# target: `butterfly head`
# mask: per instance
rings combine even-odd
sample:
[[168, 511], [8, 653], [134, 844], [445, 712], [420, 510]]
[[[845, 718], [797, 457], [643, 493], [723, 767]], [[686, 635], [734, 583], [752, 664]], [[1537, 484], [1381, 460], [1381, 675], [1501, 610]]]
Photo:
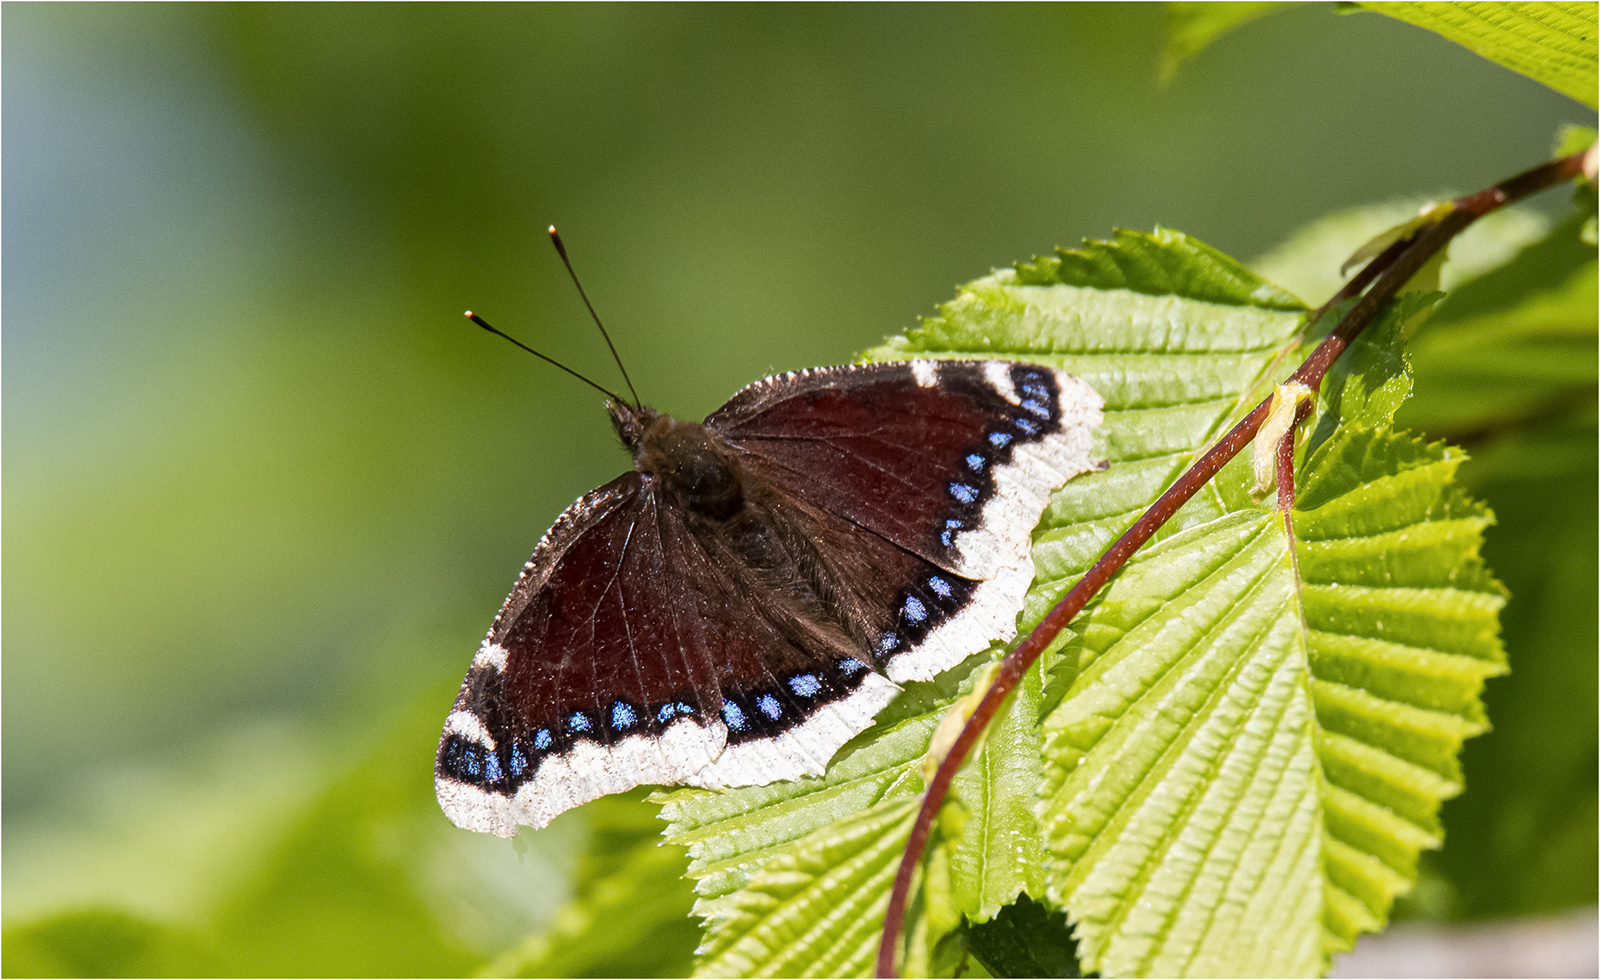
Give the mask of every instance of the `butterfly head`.
[[643, 441], [645, 428], [662, 415], [654, 410], [643, 406], [636, 407], [618, 399], [608, 399], [606, 403], [607, 411], [614, 428], [625, 447], [637, 457], [641, 445]]
[[744, 506], [743, 479], [737, 457], [720, 436], [702, 423], [681, 421], [646, 407], [635, 407], [613, 400], [606, 405], [619, 437], [632, 454], [636, 469], [647, 477], [654, 477], [691, 511], [716, 520], [725, 520]]

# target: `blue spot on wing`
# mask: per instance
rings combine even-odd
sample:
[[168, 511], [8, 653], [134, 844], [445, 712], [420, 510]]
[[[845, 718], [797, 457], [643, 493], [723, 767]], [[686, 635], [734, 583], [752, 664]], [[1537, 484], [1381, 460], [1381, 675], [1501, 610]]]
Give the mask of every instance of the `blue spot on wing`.
[[782, 711], [781, 706], [775, 697], [771, 694], [763, 694], [758, 698], [756, 703], [759, 710], [769, 718], [775, 720], [781, 716]]
[[536, 734], [534, 738], [534, 745], [536, 749], [541, 751], [549, 749], [553, 743], [553, 737], [548, 729], [540, 729]]
[[618, 701], [613, 704], [611, 715], [611, 728], [618, 730], [624, 730], [634, 725], [638, 719], [635, 709], [630, 705], [624, 702]]
[[1035, 435], [1039, 432], [1041, 428], [1037, 423], [1030, 419], [1022, 418], [1018, 418], [1012, 421], [1017, 428], [1030, 435]]
[[797, 696], [810, 698], [821, 690], [821, 683], [815, 675], [807, 673], [791, 677], [788, 682], [790, 688]]
[[[856, 658], [843, 658], [838, 663], [839, 671], [846, 676], [851, 676], [866, 669], [866, 664]], [[898, 644], [898, 638], [893, 634], [886, 634], [880, 645], [881, 650], [889, 650]]]
[[503, 777], [503, 773], [501, 769], [497, 755], [492, 752], [485, 752], [485, 777], [489, 783], [499, 783]]
[[675, 707], [672, 703], [668, 703], [661, 706], [657, 714], [657, 721], [661, 723], [665, 723], [673, 717], [675, 711]]
[[914, 623], [920, 623], [926, 619], [926, 610], [922, 603], [914, 596], [908, 596], [903, 607], [903, 613], [907, 619]]
[[722, 715], [728, 727], [738, 731], [744, 731], [748, 723], [742, 710], [735, 704], [727, 701], [722, 707]]
[[998, 431], [988, 434], [988, 439], [991, 444], [999, 448], [1004, 448], [1013, 439], [1009, 433]]
[[940, 577], [936, 575], [929, 577], [928, 584], [940, 597], [949, 598], [952, 594], [952, 588], [949, 583]]
[[950, 493], [963, 503], [971, 503], [977, 498], [978, 492], [977, 488], [967, 484], [961, 483], [951, 483], [949, 487]]
[[509, 760], [509, 768], [513, 778], [520, 777], [527, 767], [527, 760], [520, 741], [513, 744], [513, 748]]
[[1032, 414], [1041, 418], [1049, 418], [1050, 413], [1048, 408], [1041, 400], [1029, 398], [1024, 400], [1020, 403], [1021, 407]]
[[574, 712], [570, 718], [568, 723], [569, 729], [579, 732], [587, 732], [591, 730], [592, 726], [591, 720], [582, 712]]
[[982, 473], [987, 461], [985, 457], [978, 453], [971, 453], [964, 457], [968, 466], [974, 473]]

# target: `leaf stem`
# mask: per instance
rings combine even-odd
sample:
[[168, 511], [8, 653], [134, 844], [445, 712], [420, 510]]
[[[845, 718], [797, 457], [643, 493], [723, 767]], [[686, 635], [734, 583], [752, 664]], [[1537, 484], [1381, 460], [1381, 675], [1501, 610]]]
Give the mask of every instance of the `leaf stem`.
[[[877, 977], [897, 977], [896, 955], [915, 869], [924, 853], [934, 819], [942, 806], [954, 776], [1005, 699], [1053, 639], [1132, 556], [1176, 511], [1252, 440], [1268, 413], [1271, 396], [1257, 405], [1168, 488], [1055, 605], [1027, 637], [1001, 661], [992, 682], [925, 788], [922, 804], [903, 853], [889, 901], [876, 964]], [[1387, 247], [1309, 318], [1313, 323], [1336, 305], [1367, 291], [1290, 377], [1316, 390], [1335, 360], [1413, 276], [1456, 235], [1480, 217], [1535, 192], [1563, 183], [1584, 172], [1584, 151], [1538, 166], [1476, 193], [1454, 199], [1448, 212], [1433, 224]], [[1286, 437], [1292, 447], [1293, 428]]]

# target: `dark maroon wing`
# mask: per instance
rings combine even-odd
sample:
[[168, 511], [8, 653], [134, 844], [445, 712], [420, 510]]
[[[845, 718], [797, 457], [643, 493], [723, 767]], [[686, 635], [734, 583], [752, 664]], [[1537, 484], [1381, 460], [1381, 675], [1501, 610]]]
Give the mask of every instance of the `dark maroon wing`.
[[[837, 746], [866, 725], [894, 688], [841, 651], [837, 637], [804, 632], [752, 610], [744, 569], [725, 569], [685, 525], [683, 511], [663, 504], [656, 481], [632, 472], [581, 499], [564, 513], [538, 546], [471, 665], [446, 725], [436, 760], [436, 790], [445, 812], [460, 826], [511, 836], [519, 824], [541, 826], [569, 807], [641, 784], [768, 782], [821, 771]], [[733, 751], [729, 743], [763, 741], [763, 751]]]
[[675, 783], [717, 758], [726, 736], [717, 722], [715, 673], [698, 623], [682, 605], [683, 585], [668, 578], [655, 500], [640, 473], [629, 473], [584, 497], [563, 513], [537, 547], [473, 661], [445, 727], [436, 762], [436, 788], [444, 810], [457, 825], [512, 836], [518, 824], [543, 825], [557, 813], [587, 800], [646, 782]]
[[871, 576], [894, 576], [893, 620], [875, 640], [874, 654], [894, 680], [930, 677], [993, 642], [1015, 635], [1014, 619], [1032, 577], [1031, 536], [1051, 492], [1072, 476], [1099, 466], [1089, 456], [1093, 430], [1100, 421], [1100, 398], [1081, 380], [1042, 365], [999, 361], [916, 361], [819, 369], [766, 379], [741, 391], [705, 423], [745, 456], [744, 468], [785, 495], [841, 519], [879, 539], [863, 549], [873, 572], [845, 574], [843, 590], [863, 594], [882, 587]]

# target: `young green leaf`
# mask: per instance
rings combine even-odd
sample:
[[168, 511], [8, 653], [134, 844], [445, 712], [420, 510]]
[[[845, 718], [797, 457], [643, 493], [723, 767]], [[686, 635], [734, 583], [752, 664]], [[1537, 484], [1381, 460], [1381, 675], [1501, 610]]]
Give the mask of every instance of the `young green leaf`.
[[1597, 8], [1593, 2], [1385, 2], [1360, 4], [1364, 8], [1431, 30], [1494, 62], [1528, 76], [1595, 109], [1600, 74], [1597, 68]]
[[1183, 62], [1193, 57], [1221, 36], [1244, 24], [1290, 4], [1273, 2], [1169, 2], [1167, 6], [1165, 37], [1158, 68], [1158, 78], [1162, 85], [1170, 82]]
[[1415, 880], [1417, 852], [1439, 844], [1438, 804], [1462, 788], [1456, 756], [1464, 739], [1485, 730], [1479, 696], [1484, 679], [1505, 671], [1495, 618], [1505, 598], [1476, 557], [1488, 513], [1448, 487], [1461, 454], [1357, 423], [1340, 428], [1304, 465], [1294, 519], [1295, 555], [1277, 514], [1267, 507], [1241, 510], [1157, 543], [1132, 561], [1089, 614], [1078, 681], [1045, 723], [1050, 769], [1042, 817], [1055, 860], [1049, 896], [1073, 913], [1085, 963], [1115, 975], [1318, 974], [1327, 952], [1350, 948], [1358, 932], [1382, 927], [1389, 904]]
[[1438, 293], [1410, 293], [1402, 296], [1358, 337], [1329, 371], [1322, 386], [1323, 411], [1312, 427], [1303, 449], [1309, 456], [1344, 424], [1358, 423], [1370, 426], [1388, 426], [1412, 388], [1412, 377], [1403, 341], [1432, 310], [1442, 295]]
[[1440, 844], [1439, 804], [1463, 789], [1458, 757], [1462, 741], [1487, 729], [1480, 698], [1484, 679], [1506, 672], [1497, 619], [1506, 597], [1479, 559], [1483, 530], [1493, 521], [1489, 512], [1450, 484], [1465, 455], [1405, 434], [1353, 425], [1342, 429], [1305, 463], [1295, 515], [1302, 602], [1319, 729], [1327, 839], [1323, 856], [1328, 901], [1324, 917], [1329, 950], [1350, 949], [1358, 932], [1382, 928], [1390, 902], [1415, 881], [1417, 853]]
[[[973, 922], [987, 921], [1022, 894], [1042, 894], [1044, 883], [1044, 853], [1033, 811], [1034, 797], [1042, 777], [1041, 734], [1037, 724], [1043, 687], [1041, 665], [1034, 665], [985, 734], [982, 745], [956, 777], [950, 791], [952, 799], [965, 811], [971, 831], [946, 839], [950, 872], [951, 903]], [[985, 675], [974, 685], [974, 703], [989, 683]], [[932, 760], [935, 766], [945, 747]]]
[[[1450, 833], [1441, 852], [1421, 856], [1422, 886], [1397, 904], [1397, 912], [1430, 918], [1527, 914], [1575, 906], [1593, 895], [1595, 733], [1570, 721], [1594, 716], [1595, 623], [1593, 614], [1594, 516], [1595, 250], [1580, 229], [1594, 214], [1592, 191], [1581, 185], [1575, 214], [1557, 223], [1522, 205], [1492, 213], [1452, 242], [1441, 281], [1449, 294], [1410, 342], [1405, 358], [1415, 367], [1415, 393], [1396, 415], [1400, 426], [1470, 441], [1472, 454], [1456, 477], [1493, 507], [1497, 525], [1487, 532], [1485, 553], [1513, 595], [1502, 616], [1506, 649], [1538, 652], [1519, 661], [1516, 680], [1489, 686], [1495, 731], [1468, 744], [1461, 761], [1473, 790], [1446, 803], [1440, 817]], [[1308, 297], [1322, 297], [1338, 286], [1337, 259], [1361, 238], [1416, 211], [1421, 199], [1334, 214], [1295, 233], [1285, 245], [1251, 264], [1256, 271]], [[1594, 130], [1565, 131], [1552, 156], [1582, 151], [1594, 141]], [[1333, 368], [1334, 377], [1376, 336], [1376, 323]]]
[[1053, 858], [1049, 897], [1074, 917], [1083, 963], [1107, 975], [1315, 975], [1322, 967], [1319, 792], [1312, 704], [1292, 566], [1282, 523], [1268, 507], [1224, 516], [1158, 542], [1125, 568], [1093, 610], [1078, 682], [1044, 724], [1050, 765], [1041, 818]]

